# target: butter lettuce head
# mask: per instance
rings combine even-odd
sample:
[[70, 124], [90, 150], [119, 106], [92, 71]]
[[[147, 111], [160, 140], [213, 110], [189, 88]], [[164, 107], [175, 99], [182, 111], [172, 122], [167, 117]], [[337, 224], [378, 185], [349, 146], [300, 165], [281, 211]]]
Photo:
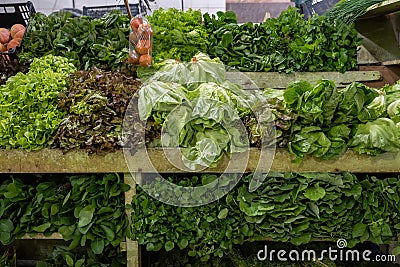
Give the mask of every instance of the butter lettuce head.
[[384, 152], [398, 152], [400, 148], [400, 132], [398, 126], [394, 122], [394, 121], [388, 118], [379, 118], [377, 120], [363, 124], [358, 125], [356, 128], [355, 134], [349, 142], [349, 146], [358, 152], [367, 154], [374, 155]]

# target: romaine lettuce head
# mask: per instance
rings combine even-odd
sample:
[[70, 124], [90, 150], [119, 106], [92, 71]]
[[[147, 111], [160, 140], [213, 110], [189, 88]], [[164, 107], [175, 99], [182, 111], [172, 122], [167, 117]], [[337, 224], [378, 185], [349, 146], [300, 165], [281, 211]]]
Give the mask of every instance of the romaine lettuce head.
[[335, 114], [334, 124], [340, 124], [344, 123], [351, 124], [358, 124], [359, 120], [358, 117], [361, 112], [365, 106], [371, 103], [375, 98], [379, 96], [379, 91], [375, 89], [358, 82], [353, 82], [340, 91], [339, 103], [338, 106], [337, 111]]
[[358, 118], [361, 122], [365, 122], [372, 121], [378, 118], [383, 117], [386, 115], [386, 95], [382, 92], [380, 92], [380, 94], [372, 100], [373, 101], [366, 106], [364, 106], [360, 113], [359, 112]]
[[323, 80], [317, 82], [313, 88], [310, 83], [306, 81], [298, 81], [290, 84], [283, 94], [287, 107], [291, 109], [299, 115], [300, 123], [307, 125], [316, 125], [321, 126], [330, 124], [337, 108], [339, 100], [339, 94], [333, 81]]

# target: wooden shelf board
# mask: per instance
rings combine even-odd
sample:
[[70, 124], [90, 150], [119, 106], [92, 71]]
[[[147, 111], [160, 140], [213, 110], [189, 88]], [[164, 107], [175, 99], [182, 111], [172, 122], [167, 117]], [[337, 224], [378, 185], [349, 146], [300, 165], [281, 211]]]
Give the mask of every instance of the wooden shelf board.
[[266, 88], [285, 89], [288, 85], [290, 83], [296, 80], [306, 80], [313, 84], [322, 79], [326, 79], [333, 80], [338, 87], [344, 87], [354, 81], [364, 82], [380, 80], [383, 79], [379, 71], [349, 71], [344, 73], [334, 72], [296, 72], [288, 74], [273, 72], [227, 72], [227, 79], [233, 82], [240, 84], [245, 89], [250, 89], [254, 90]]
[[[172, 164], [166, 158], [162, 149], [149, 149], [147, 153], [143, 151], [139, 151], [134, 155], [126, 160], [122, 151], [118, 151], [104, 155], [90, 155], [83, 151], [73, 151], [63, 154], [61, 150], [44, 149], [38, 151], [28, 152], [21, 150], [0, 150], [0, 173], [117, 173], [152, 173], [156, 172], [161, 173], [178, 173], [183, 171]], [[312, 157], [307, 157], [299, 164], [292, 162], [293, 157], [286, 149], [277, 149], [273, 157], [273, 161], [270, 171], [284, 172], [288, 171], [301, 172], [335, 172], [346, 171], [359, 173], [396, 172], [400, 172], [400, 153], [387, 153], [376, 156], [361, 155], [349, 150], [346, 153], [335, 160], [325, 160]], [[251, 148], [249, 152], [247, 163], [245, 167], [245, 172], [255, 172], [260, 154], [260, 149]], [[226, 155], [217, 167], [195, 172], [210, 173], [219, 173], [224, 172], [229, 163], [229, 159]], [[242, 172], [244, 170], [234, 167], [228, 172]], [[245, 154], [234, 154], [233, 156], [242, 160]], [[178, 151], [172, 153], [176, 159], [180, 158]], [[268, 171], [268, 166], [264, 166], [263, 172]]]
[[20, 238], [17, 239], [24, 240], [32, 240], [36, 239], [47, 240], [63, 240], [63, 238], [61, 234], [59, 233], [53, 233], [53, 234], [49, 236], [44, 236], [46, 235], [40, 233], [33, 236], [31, 236], [27, 234]]
[[398, 0], [387, 0], [377, 4], [376, 4], [367, 9], [367, 12], [361, 16], [360, 15], [360, 19], [370, 18], [388, 14], [398, 11], [400, 11], [400, 1]]

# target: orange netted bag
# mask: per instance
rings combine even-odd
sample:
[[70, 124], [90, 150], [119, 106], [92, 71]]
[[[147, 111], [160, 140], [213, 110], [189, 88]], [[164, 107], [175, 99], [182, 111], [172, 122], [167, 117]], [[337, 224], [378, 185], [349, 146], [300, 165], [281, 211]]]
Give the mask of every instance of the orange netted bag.
[[140, 15], [137, 15], [131, 19], [130, 24], [129, 47], [129, 54], [128, 58], [129, 62], [133, 64], [138, 65], [145, 67], [150, 67], [152, 64], [152, 41], [153, 31], [151, 26], [147, 19]]

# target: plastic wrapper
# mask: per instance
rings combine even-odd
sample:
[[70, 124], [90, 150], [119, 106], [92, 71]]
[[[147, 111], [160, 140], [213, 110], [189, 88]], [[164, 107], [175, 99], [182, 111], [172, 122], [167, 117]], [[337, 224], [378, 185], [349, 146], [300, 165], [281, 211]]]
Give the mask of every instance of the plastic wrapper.
[[152, 41], [153, 31], [151, 26], [147, 20], [142, 15], [137, 15], [131, 19], [130, 24], [129, 49], [129, 54], [128, 58], [129, 62], [135, 65], [146, 67], [150, 67], [152, 64]]

